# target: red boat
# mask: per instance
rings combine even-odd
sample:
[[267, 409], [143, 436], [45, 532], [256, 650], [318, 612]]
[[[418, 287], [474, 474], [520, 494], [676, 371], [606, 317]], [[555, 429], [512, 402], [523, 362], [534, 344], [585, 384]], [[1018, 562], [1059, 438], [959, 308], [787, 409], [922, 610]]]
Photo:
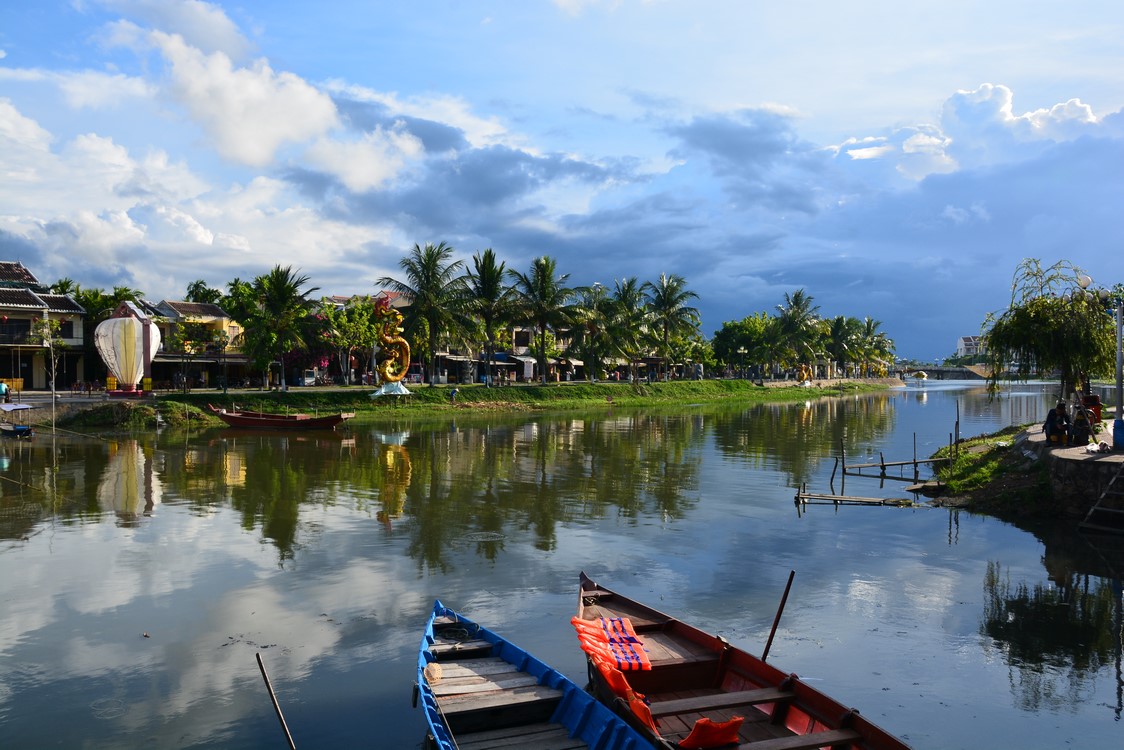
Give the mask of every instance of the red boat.
[[208, 409], [229, 426], [243, 428], [298, 430], [312, 430], [333, 429], [342, 422], [355, 416], [354, 413], [341, 413], [323, 416], [318, 416], [300, 413], [286, 414], [269, 413], [234, 409], [228, 410], [208, 404]]
[[860, 715], [799, 679], [730, 644], [724, 638], [707, 633], [599, 585], [582, 573], [577, 617], [573, 621], [587, 655], [592, 693], [625, 719], [658, 749], [727, 747], [742, 750], [909, 750], [906, 744]]

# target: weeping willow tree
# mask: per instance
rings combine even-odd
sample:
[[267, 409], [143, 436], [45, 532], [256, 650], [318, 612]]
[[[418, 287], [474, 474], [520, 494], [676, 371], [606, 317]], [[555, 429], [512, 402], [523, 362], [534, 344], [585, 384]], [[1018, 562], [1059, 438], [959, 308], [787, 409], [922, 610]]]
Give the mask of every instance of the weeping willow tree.
[[1017, 268], [1012, 282], [1012, 298], [1009, 308], [1000, 314], [990, 314], [984, 324], [984, 335], [990, 369], [989, 388], [996, 389], [1000, 379], [1010, 373], [1023, 380], [1034, 374], [1059, 373], [1062, 396], [1077, 390], [1088, 392], [1088, 378], [1108, 376], [1114, 368], [1116, 343], [1112, 317], [1106, 313], [1106, 303], [1113, 295], [1088, 289], [1092, 280], [1079, 268], [1067, 261], [1060, 261], [1045, 269], [1038, 259], [1024, 259]]

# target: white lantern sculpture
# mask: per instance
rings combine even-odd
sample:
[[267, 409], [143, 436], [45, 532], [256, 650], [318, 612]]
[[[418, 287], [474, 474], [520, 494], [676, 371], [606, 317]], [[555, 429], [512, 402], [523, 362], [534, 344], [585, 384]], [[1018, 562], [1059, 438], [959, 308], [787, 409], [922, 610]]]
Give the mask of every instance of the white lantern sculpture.
[[148, 321], [130, 317], [114, 317], [101, 322], [94, 331], [94, 343], [109, 372], [117, 379], [119, 389], [123, 391], [134, 391], [137, 383], [141, 382], [146, 369], [159, 347], [161, 339], [159, 329]]

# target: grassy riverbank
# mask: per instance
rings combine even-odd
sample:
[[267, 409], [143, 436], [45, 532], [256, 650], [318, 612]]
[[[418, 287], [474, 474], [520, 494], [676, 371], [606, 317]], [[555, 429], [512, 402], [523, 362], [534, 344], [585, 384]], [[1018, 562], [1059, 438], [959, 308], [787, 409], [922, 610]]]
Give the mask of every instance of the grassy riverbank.
[[[957, 447], [956, 459], [949, 465], [939, 465], [936, 476], [948, 486], [945, 496], [939, 500], [940, 504], [959, 507], [1005, 519], [1048, 517], [1056, 513], [1051, 486], [1043, 462], [1029, 459], [1022, 451], [1016, 438], [1034, 425], [1017, 425], [989, 434], [962, 441]], [[949, 447], [942, 447], [932, 458], [946, 458], [949, 453]]]
[[208, 423], [222, 424], [218, 419], [205, 413], [206, 404], [271, 412], [303, 412], [314, 413], [355, 412], [358, 419], [369, 420], [431, 415], [437, 418], [462, 413], [571, 411], [611, 406], [635, 407], [730, 401], [749, 403], [782, 403], [850, 393], [879, 391], [901, 386], [900, 380], [822, 381], [812, 387], [798, 387], [790, 381], [757, 385], [747, 380], [677, 381], [633, 384], [610, 382], [577, 382], [543, 385], [520, 385], [488, 388], [478, 385], [411, 387], [411, 396], [370, 398], [372, 387], [294, 388], [284, 391], [236, 390], [224, 395], [218, 391], [196, 391], [189, 393], [161, 393], [153, 400], [135, 402], [123, 401], [95, 404], [69, 416], [64, 424], [73, 426], [141, 428], [155, 426], [158, 413], [165, 424]]

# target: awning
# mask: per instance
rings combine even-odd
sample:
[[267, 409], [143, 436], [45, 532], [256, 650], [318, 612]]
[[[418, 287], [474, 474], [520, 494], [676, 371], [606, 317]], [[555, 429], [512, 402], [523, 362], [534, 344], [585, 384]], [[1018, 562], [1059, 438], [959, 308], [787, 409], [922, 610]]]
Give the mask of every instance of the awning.
[[536, 358], [528, 356], [520, 355], [509, 355], [514, 359], [518, 360], [525, 363], [532, 363], [532, 364], [537, 362]]
[[584, 362], [582, 360], [573, 358], [564, 358], [563, 361], [567, 362], [571, 365], [576, 366], [584, 366]]

